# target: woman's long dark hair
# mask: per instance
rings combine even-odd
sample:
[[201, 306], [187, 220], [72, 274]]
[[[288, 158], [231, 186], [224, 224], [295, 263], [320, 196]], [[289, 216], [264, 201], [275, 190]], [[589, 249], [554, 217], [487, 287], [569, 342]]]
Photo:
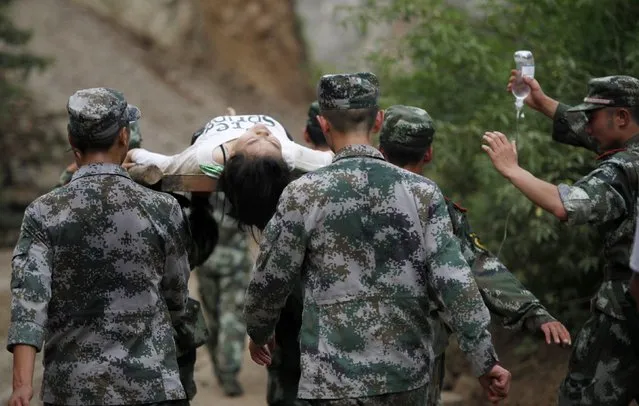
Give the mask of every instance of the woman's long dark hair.
[[224, 192], [229, 205], [228, 214], [239, 222], [241, 228], [248, 226], [255, 226], [262, 231], [275, 212], [278, 201], [284, 189], [292, 181], [291, 173], [283, 159], [265, 156], [250, 157], [244, 154], [240, 153], [231, 157], [226, 163], [224, 169], [217, 182], [218, 190]]

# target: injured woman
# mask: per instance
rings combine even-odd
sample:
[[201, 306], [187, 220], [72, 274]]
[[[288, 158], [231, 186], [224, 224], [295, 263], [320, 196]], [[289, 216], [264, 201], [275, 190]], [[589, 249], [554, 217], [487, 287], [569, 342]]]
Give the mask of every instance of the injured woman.
[[155, 165], [168, 175], [215, 173], [216, 165], [221, 168], [217, 184], [218, 190], [224, 192], [230, 206], [229, 214], [244, 224], [262, 229], [274, 214], [278, 200], [283, 190], [292, 179], [293, 172], [306, 172], [315, 170], [332, 163], [333, 152], [316, 151], [298, 144], [291, 140], [283, 126], [273, 118], [265, 115], [238, 115], [216, 117], [193, 135], [192, 145], [180, 153], [170, 156], [155, 153], [141, 148], [131, 149], [124, 163], [132, 163], [142, 165]]

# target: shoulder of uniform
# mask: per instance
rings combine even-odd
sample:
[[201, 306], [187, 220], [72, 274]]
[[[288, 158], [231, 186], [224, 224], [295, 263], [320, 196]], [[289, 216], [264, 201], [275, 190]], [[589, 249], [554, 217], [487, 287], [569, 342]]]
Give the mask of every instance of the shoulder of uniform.
[[621, 148], [617, 149], [614, 149], [606, 151], [596, 157], [596, 160], [600, 161], [606, 159], [610, 158], [618, 153], [623, 152], [627, 150], [626, 148]]
[[467, 213], [467, 209], [458, 204], [448, 197], [444, 196], [444, 198], [448, 205], [452, 205], [454, 208], [463, 213]]

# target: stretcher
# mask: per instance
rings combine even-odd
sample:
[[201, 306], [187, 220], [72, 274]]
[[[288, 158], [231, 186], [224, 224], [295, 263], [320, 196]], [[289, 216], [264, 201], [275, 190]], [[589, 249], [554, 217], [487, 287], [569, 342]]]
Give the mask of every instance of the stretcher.
[[165, 175], [156, 165], [136, 165], [128, 169], [129, 174], [134, 181], [152, 189], [167, 192], [216, 192], [217, 180], [204, 174], [192, 175]]

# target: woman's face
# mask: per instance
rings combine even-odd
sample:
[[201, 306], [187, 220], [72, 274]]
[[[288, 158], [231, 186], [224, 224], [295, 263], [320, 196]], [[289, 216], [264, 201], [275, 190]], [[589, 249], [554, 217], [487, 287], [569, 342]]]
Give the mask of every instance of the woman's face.
[[281, 145], [279, 140], [271, 134], [267, 127], [261, 124], [259, 124], [252, 127], [235, 141], [234, 153], [243, 153], [249, 156], [271, 156], [275, 158], [281, 158]]

